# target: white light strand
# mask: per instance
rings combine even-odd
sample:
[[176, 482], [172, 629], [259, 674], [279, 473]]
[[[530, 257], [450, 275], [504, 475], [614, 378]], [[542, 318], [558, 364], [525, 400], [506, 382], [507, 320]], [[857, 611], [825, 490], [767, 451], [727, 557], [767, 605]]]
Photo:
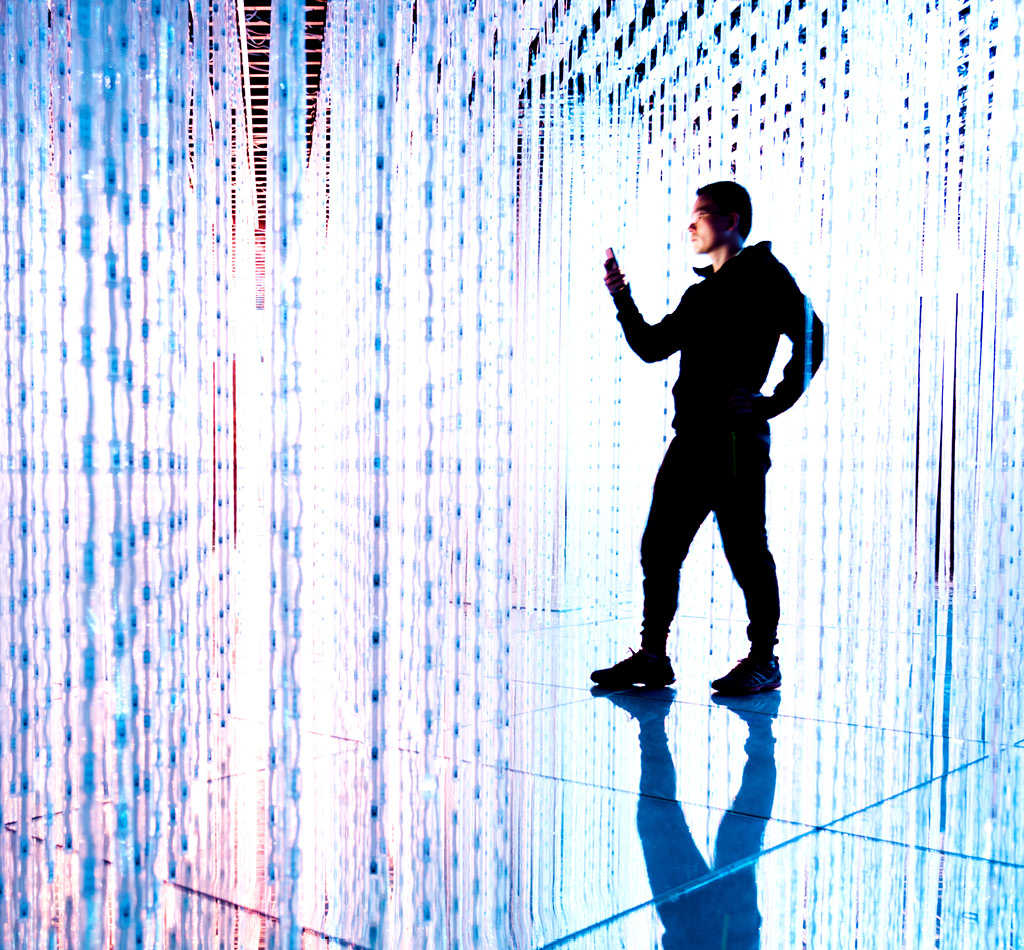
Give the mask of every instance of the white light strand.
[[[590, 721], [556, 718], [536, 749], [509, 739], [522, 697], [586, 684], [586, 672], [635, 631], [640, 583], [637, 554], [650, 488], [669, 433], [674, 366], [646, 367], [626, 349], [600, 279], [605, 247], [613, 246], [649, 321], [672, 309], [692, 277], [681, 241], [697, 185], [724, 177], [742, 181], [754, 197], [754, 239], [770, 239], [829, 327], [825, 366], [799, 404], [774, 422], [769, 521], [783, 591], [783, 645], [823, 721], [882, 721], [894, 734], [948, 737], [934, 746], [880, 742], [866, 762], [822, 729], [815, 741], [816, 775], [779, 773], [801, 806], [818, 814], [839, 802], [831, 773], [885, 796], [891, 775], [957, 766], [958, 739], [1007, 744], [1021, 718], [1020, 583], [1022, 502], [1019, 277], [1021, 247], [1020, 10], [1005, 1], [966, 6], [761, 0], [648, 3], [327, 3], [320, 74], [307, 99], [313, 8], [278, 0], [270, 8], [265, 141], [259, 128], [260, 12], [228, 2], [14, 0], [0, 22], [5, 431], [3, 624], [0, 628], [0, 820], [13, 832], [0, 855], [0, 935], [22, 946], [298, 946], [328, 936], [371, 947], [544, 945], [603, 896], [568, 850], [553, 849], [542, 812], [573, 810], [579, 791], [509, 770], [512, 755], [574, 763], [585, 747], [612, 773], [617, 761]], [[709, 523], [689, 552], [674, 643], [700, 657], [729, 653], [744, 607]], [[734, 777], [737, 760], [709, 719], [708, 733], [684, 738], [701, 782], [680, 771], [681, 800]], [[794, 907], [809, 888], [807, 933], [830, 933], [835, 895], [814, 881], [762, 882], [766, 908]], [[1018, 839], [1021, 803], [993, 765], [987, 806], [994, 838]], [[954, 892], [921, 856], [911, 870], [922, 888]], [[595, 819], [627, 833], [631, 824], [609, 803]], [[897, 911], [880, 907], [878, 933], [897, 933]]]

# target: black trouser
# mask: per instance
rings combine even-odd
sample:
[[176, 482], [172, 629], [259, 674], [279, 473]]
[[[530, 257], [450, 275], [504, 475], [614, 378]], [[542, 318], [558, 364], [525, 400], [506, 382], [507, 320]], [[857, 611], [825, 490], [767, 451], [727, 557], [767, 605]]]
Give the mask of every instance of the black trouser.
[[642, 646], [653, 653], [664, 654], [670, 624], [677, 609], [680, 569], [694, 536], [710, 512], [715, 512], [726, 558], [745, 597], [749, 621], [747, 634], [754, 650], [770, 654], [775, 643], [780, 612], [779, 595], [775, 562], [768, 548], [765, 521], [765, 477], [770, 465], [768, 424], [756, 423], [744, 429], [691, 436], [678, 433], [670, 444], [656, 478], [650, 512], [641, 547], [641, 559], [644, 575], [644, 612]]

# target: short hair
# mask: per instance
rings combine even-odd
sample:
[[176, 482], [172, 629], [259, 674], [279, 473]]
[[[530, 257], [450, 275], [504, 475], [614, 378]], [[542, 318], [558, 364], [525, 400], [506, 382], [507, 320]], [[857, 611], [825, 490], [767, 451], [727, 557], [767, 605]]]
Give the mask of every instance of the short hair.
[[696, 194], [711, 199], [720, 213], [725, 214], [730, 214], [734, 213], [738, 215], [738, 230], [744, 241], [750, 233], [752, 221], [752, 207], [750, 197], [745, 188], [733, 181], [724, 180], [703, 185], [697, 189]]

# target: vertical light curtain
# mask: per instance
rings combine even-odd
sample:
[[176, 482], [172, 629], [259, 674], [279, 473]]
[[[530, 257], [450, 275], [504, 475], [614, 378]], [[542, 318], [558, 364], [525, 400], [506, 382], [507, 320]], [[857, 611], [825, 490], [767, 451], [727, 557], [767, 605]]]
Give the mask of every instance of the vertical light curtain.
[[[691, 279], [684, 232], [697, 185], [735, 177], [753, 194], [755, 239], [769, 239], [828, 325], [826, 364], [801, 402], [773, 426], [770, 527], [783, 586], [784, 622], [834, 644], [847, 679], [823, 669], [818, 696], [828, 711], [875, 700], [900, 705], [902, 677], [938, 657], [929, 709], [899, 709], [908, 730], [923, 713], [954, 735], [978, 731], [998, 743], [1006, 719], [1020, 720], [1022, 437], [1020, 14], [1015, 4], [740, 2], [328, 3], [318, 83], [310, 95], [305, 5], [273, 0], [265, 142], [253, 133], [245, 9], [231, 0], [13, 0], [0, 18], [3, 393], [0, 620], [0, 933], [17, 946], [297, 946], [326, 934], [366, 946], [505, 946], [533, 926], [523, 910], [529, 858], [513, 845], [531, 817], [510, 797], [506, 770], [517, 675], [549, 624], [637, 615], [639, 533], [668, 430], [672, 368], [645, 367], [625, 349], [600, 277], [605, 247], [613, 246], [648, 320], [670, 311]], [[710, 650], [744, 609], [711, 529], [697, 537], [684, 580], [686, 607]], [[547, 683], [580, 666], [554, 650]], [[857, 699], [866, 677], [883, 685]]]

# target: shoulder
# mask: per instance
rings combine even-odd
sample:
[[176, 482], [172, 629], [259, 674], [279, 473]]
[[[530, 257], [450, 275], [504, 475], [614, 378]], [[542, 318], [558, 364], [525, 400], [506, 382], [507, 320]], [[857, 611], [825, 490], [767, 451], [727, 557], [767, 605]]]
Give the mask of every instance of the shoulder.
[[698, 306], [704, 298], [707, 284], [705, 279], [701, 279], [693, 282], [686, 287], [674, 313], [680, 313], [686, 307]]
[[780, 269], [787, 272], [785, 267], [773, 253], [770, 241], [762, 241], [744, 248], [738, 258], [749, 268], [772, 269]]
[[746, 263], [748, 274], [755, 275], [762, 285], [774, 286], [779, 289], [798, 289], [795, 280], [787, 267], [772, 253], [770, 241], [762, 241], [745, 249], [739, 257], [747, 259]]

